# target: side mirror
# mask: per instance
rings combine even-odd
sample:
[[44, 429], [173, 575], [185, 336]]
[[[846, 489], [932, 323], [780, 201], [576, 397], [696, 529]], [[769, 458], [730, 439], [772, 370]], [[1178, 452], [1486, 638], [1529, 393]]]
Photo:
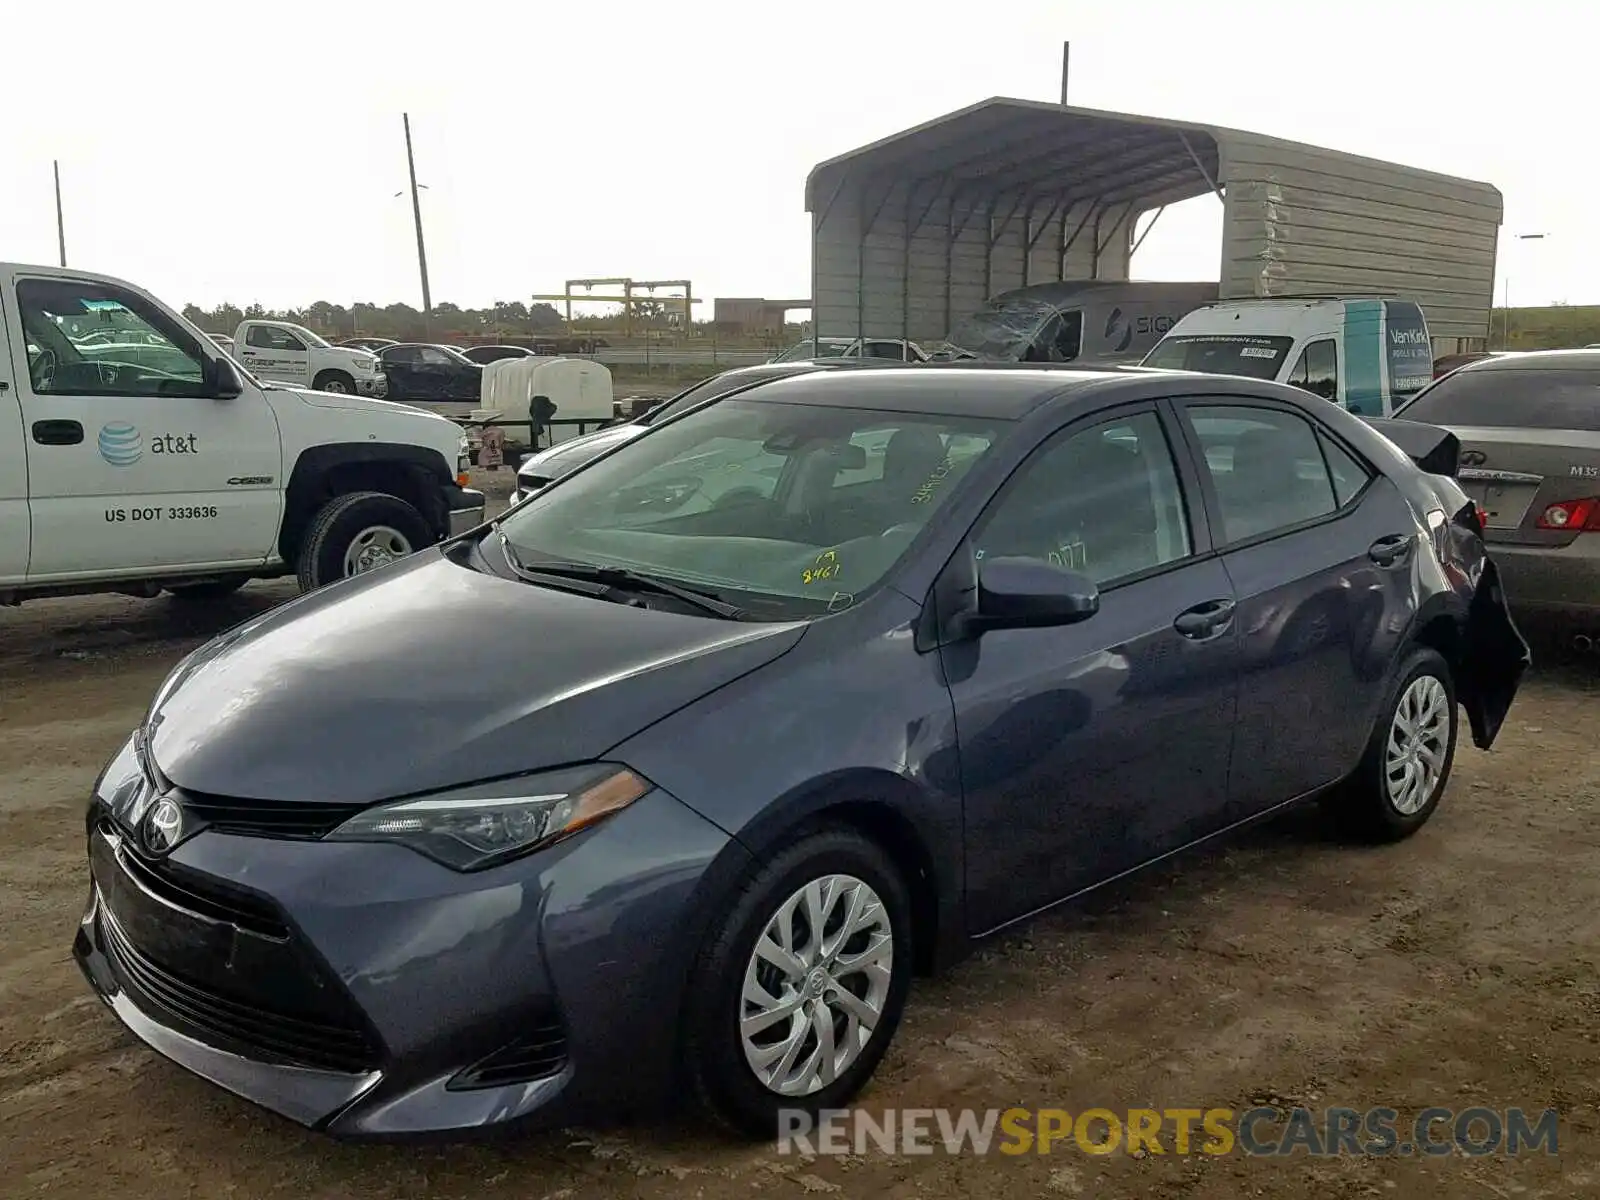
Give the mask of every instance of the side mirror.
[[978, 562], [977, 611], [966, 614], [961, 622], [963, 634], [973, 635], [990, 630], [1057, 627], [1077, 623], [1096, 615], [1099, 607], [1098, 588], [1088, 577], [1035, 558], [1001, 557]]
[[221, 400], [237, 398], [243, 391], [243, 382], [231, 359], [224, 357], [210, 359], [211, 365], [210, 393], [213, 398]]

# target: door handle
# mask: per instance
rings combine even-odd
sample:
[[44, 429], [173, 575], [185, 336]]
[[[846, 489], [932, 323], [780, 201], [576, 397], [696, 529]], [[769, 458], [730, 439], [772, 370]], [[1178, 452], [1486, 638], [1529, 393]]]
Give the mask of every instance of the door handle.
[[41, 445], [74, 445], [82, 443], [84, 439], [84, 428], [78, 421], [59, 419], [49, 419], [34, 422], [31, 428], [32, 438]]
[[1202, 640], [1225, 630], [1231, 623], [1236, 606], [1232, 599], [1217, 599], [1193, 606], [1178, 615], [1174, 622], [1174, 628], [1180, 635], [1193, 640]]
[[1392, 534], [1378, 539], [1369, 547], [1368, 556], [1376, 564], [1382, 567], [1387, 567], [1395, 565], [1407, 556], [1412, 544], [1412, 536], [1404, 534]]

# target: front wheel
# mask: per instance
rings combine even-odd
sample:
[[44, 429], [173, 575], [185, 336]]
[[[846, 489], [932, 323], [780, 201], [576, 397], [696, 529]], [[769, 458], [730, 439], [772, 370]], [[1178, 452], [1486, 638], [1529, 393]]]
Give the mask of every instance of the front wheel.
[[816, 1113], [843, 1105], [865, 1085], [889, 1046], [902, 1013], [913, 967], [908, 892], [900, 872], [879, 846], [849, 829], [824, 829], [792, 843], [758, 868], [709, 934], [690, 983], [684, 1061], [699, 1098], [711, 1114], [729, 1126], [756, 1137], [776, 1137], [782, 1110]]
[[427, 546], [435, 540], [424, 519], [412, 505], [390, 494], [375, 492], [357, 492], [335, 497], [319, 511], [308, 530], [298, 558], [297, 571], [300, 588], [307, 592], [340, 579], [347, 578], [378, 569]]
[[353, 377], [343, 372], [335, 371], [325, 371], [318, 375], [313, 382], [313, 390], [336, 394], [352, 395], [357, 391]]
[[1452, 768], [1457, 736], [1457, 703], [1452, 673], [1445, 659], [1437, 651], [1424, 647], [1414, 650], [1407, 659], [1380, 712], [1361, 763], [1339, 793], [1329, 798], [1337, 817], [1348, 831], [1368, 841], [1396, 841], [1415, 833], [1430, 818], [1441, 799]]

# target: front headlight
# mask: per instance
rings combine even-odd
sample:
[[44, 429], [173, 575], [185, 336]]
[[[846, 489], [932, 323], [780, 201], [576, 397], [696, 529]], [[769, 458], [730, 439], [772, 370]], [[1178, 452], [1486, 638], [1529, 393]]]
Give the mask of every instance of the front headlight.
[[622, 809], [649, 791], [652, 785], [632, 771], [613, 763], [582, 766], [465, 786], [425, 796], [378, 805], [359, 813], [327, 835], [327, 840], [396, 842], [407, 846], [457, 871], [471, 871], [491, 866], [562, 840]]

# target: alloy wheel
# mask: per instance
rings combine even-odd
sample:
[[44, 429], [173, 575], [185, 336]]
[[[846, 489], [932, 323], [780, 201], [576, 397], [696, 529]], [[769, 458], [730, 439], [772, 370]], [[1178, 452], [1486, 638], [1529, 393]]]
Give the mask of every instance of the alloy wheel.
[[781, 904], [759, 936], [745, 971], [740, 1008], [740, 1034], [746, 1062], [764, 1087], [783, 1096], [807, 1096], [829, 1086], [854, 1065], [873, 1036], [884, 1013], [893, 973], [894, 939], [888, 910], [873, 888], [853, 875], [833, 874], [807, 882]]
[[1421, 810], [1433, 795], [1444, 770], [1450, 730], [1449, 700], [1444, 685], [1434, 675], [1420, 675], [1407, 686], [1396, 707], [1386, 746], [1384, 778], [1389, 801], [1397, 812], [1408, 817]]

